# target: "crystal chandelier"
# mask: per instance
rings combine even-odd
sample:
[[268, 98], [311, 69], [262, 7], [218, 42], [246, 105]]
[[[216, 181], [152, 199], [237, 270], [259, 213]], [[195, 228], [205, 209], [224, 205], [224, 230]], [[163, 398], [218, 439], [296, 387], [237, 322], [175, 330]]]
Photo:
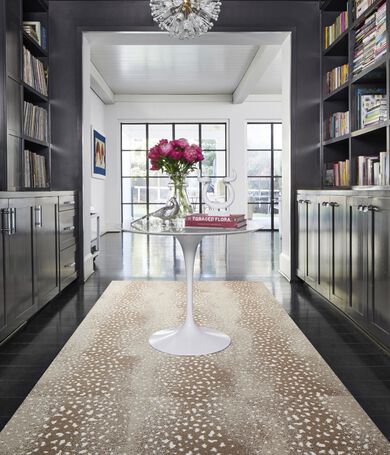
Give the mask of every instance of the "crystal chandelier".
[[221, 0], [150, 0], [150, 5], [154, 21], [158, 23], [161, 29], [169, 32], [170, 36], [182, 39], [194, 38], [207, 32], [213, 25], [213, 21], [217, 20], [220, 12]]

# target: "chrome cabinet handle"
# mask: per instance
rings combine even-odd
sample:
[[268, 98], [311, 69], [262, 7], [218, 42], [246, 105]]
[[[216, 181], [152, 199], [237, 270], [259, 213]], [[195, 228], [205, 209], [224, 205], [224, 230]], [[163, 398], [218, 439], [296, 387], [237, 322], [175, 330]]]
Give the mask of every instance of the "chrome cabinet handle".
[[75, 230], [75, 226], [69, 226], [67, 227], [66, 227], [62, 230], [67, 231], [73, 231]]
[[75, 205], [75, 201], [73, 200], [71, 201], [65, 201], [64, 200], [63, 205]]
[[37, 206], [34, 208], [35, 214], [35, 226], [38, 227], [42, 227], [42, 206]]
[[330, 202], [330, 206], [333, 207], [338, 207], [341, 205], [339, 203], [335, 202]]
[[305, 201], [301, 199], [299, 200], [298, 201], [299, 204], [303, 204]]
[[64, 265], [64, 268], [73, 268], [76, 264], [76, 262], [75, 262], [68, 264]]
[[367, 207], [368, 211], [375, 212], [379, 212], [379, 207], [371, 205], [370, 205]]
[[1, 219], [2, 225], [1, 232], [2, 232], [8, 235], [11, 235], [11, 213], [9, 209], [2, 209], [1, 212]]
[[309, 204], [311, 204], [311, 201], [309, 200], [305, 200], [304, 203]]
[[11, 208], [10, 211], [11, 226], [10, 227], [11, 229], [10, 234], [12, 235], [16, 233], [16, 227], [17, 229], [16, 222], [16, 208]]

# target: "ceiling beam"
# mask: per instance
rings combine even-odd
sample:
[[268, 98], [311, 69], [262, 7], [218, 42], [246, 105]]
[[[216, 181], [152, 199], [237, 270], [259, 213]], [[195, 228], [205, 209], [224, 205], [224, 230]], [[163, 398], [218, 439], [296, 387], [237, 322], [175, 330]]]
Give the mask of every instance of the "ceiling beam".
[[114, 94], [100, 73], [92, 62], [90, 62], [90, 86], [91, 88], [103, 102], [106, 105], [110, 104], [114, 104], [115, 100]]
[[233, 93], [233, 104], [240, 104], [246, 101], [249, 95], [255, 94], [254, 93], [259, 80], [262, 76], [267, 68], [273, 61], [277, 55], [280, 48], [280, 46], [274, 45], [270, 45], [266, 46], [260, 46], [256, 54], [240, 82]]

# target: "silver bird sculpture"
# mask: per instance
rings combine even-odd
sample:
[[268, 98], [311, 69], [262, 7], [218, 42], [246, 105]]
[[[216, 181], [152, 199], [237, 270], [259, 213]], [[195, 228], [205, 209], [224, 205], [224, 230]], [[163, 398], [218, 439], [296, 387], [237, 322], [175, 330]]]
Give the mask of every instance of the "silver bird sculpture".
[[138, 227], [137, 226], [142, 220], [149, 219], [153, 217], [162, 219], [164, 222], [168, 220], [171, 225], [173, 219], [179, 214], [180, 207], [175, 197], [171, 197], [167, 202], [165, 206], [153, 212], [138, 219], [130, 224], [134, 227]]

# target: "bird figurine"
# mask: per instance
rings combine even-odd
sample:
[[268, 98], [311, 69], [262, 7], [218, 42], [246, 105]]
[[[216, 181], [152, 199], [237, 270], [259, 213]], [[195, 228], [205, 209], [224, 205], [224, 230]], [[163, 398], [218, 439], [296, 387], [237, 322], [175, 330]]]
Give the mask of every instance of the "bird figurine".
[[172, 197], [166, 202], [165, 206], [153, 212], [138, 219], [132, 223], [131, 222], [132, 226], [135, 222], [137, 224], [141, 222], [145, 219], [149, 219], [153, 217], [162, 219], [164, 223], [167, 220], [171, 226], [172, 224], [172, 220], [176, 218], [179, 213], [180, 208], [176, 198]]

